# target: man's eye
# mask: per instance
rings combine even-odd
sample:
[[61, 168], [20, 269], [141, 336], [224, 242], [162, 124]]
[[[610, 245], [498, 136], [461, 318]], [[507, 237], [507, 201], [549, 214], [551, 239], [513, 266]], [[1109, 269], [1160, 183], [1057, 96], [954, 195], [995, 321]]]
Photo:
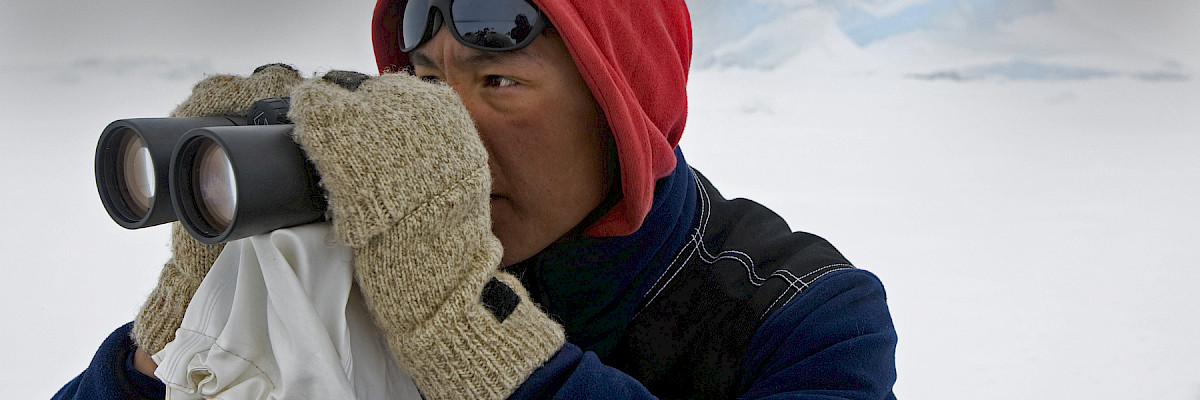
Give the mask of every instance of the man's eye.
[[444, 82], [440, 77], [432, 75], [426, 75], [424, 76], [420, 76], [420, 79], [428, 83], [439, 84], [445, 83]]
[[509, 78], [501, 76], [495, 75], [490, 75], [486, 77], [486, 85], [493, 87], [504, 87], [509, 86], [516, 85], [515, 81]]

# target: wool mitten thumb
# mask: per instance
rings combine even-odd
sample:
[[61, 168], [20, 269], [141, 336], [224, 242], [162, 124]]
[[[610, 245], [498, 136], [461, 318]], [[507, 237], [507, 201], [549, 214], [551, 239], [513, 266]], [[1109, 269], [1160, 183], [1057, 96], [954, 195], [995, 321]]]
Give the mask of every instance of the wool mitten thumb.
[[503, 249], [491, 230], [489, 157], [462, 102], [448, 85], [428, 83], [407, 74], [391, 74], [375, 77], [335, 70], [321, 78], [307, 81], [293, 90], [290, 116], [295, 123], [294, 135], [318, 170], [329, 200], [330, 217], [337, 238], [353, 248], [355, 275], [373, 318], [383, 332], [395, 358], [405, 366], [424, 395], [431, 399], [504, 399], [564, 344], [564, 329], [541, 311], [514, 276], [497, 271]]
[[[172, 257], [163, 267], [156, 287], [151, 293], [135, 319], [132, 336], [136, 344], [148, 354], [153, 355], [174, 339], [175, 332], [179, 327], [188, 304], [203, 279], [221, 251], [224, 245], [206, 245], [192, 238], [179, 222], [172, 223]], [[303, 80], [295, 69], [283, 64], [269, 64], [258, 68], [248, 77], [229, 75], [213, 75], [197, 83], [189, 97], [171, 112], [170, 117], [195, 117], [229, 115], [245, 116], [253, 102], [266, 98], [287, 96], [291, 88]]]

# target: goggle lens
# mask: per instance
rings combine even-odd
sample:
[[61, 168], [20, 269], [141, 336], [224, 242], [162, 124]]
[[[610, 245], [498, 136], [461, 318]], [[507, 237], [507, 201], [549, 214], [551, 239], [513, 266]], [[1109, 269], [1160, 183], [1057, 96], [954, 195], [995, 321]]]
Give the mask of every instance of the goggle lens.
[[453, 21], [451, 26], [454, 36], [466, 46], [482, 50], [499, 51], [516, 50], [528, 44], [545, 23], [543, 14], [532, 4], [525, 0], [508, 0], [504, 1], [488, 0], [412, 0], [407, 3], [404, 13], [402, 39], [402, 51], [410, 51], [433, 36], [440, 27], [440, 16], [434, 10], [440, 10], [442, 15], [446, 14], [446, 5], [450, 8], [446, 19]]
[[[404, 11], [402, 39], [404, 51], [409, 51], [418, 46], [422, 41], [429, 39], [426, 36], [429, 27], [435, 15], [430, 8], [430, 0], [412, 0], [408, 2]], [[433, 32], [428, 33], [431, 36]]]
[[524, 0], [515, 0], [500, 2], [481, 0], [458, 0], [453, 2], [451, 11], [455, 28], [464, 42], [491, 49], [510, 49], [525, 41], [533, 30], [533, 24], [539, 16], [537, 9]]

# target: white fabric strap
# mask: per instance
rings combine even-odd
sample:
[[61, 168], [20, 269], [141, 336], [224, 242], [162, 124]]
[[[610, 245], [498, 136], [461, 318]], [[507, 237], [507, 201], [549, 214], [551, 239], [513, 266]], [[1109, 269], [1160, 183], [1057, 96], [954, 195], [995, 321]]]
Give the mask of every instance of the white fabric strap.
[[152, 357], [159, 365], [155, 373], [167, 386], [167, 400], [212, 398], [231, 399], [420, 399], [414, 383], [393, 360], [384, 340], [372, 321], [353, 279], [350, 248], [330, 244], [330, 226], [325, 222], [279, 230], [228, 243], [193, 297], [174, 340]]

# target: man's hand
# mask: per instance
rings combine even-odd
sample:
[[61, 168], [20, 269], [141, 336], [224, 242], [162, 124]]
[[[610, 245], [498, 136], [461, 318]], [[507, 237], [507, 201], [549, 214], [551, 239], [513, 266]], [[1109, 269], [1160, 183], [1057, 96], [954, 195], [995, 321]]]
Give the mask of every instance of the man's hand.
[[139, 347], [135, 349], [134, 360], [134, 368], [143, 374], [151, 377], [155, 377], [154, 373], [157, 368], [157, 364], [153, 360], [142, 348]]
[[331, 219], [337, 238], [353, 248], [355, 275], [377, 325], [381, 328], [395, 357], [404, 365], [427, 398], [505, 398], [564, 344], [564, 330], [535, 305], [515, 277], [498, 271], [502, 247], [491, 231], [489, 157], [463, 104], [449, 86], [428, 83], [407, 74], [392, 74], [375, 77], [335, 70], [318, 79], [307, 81], [293, 90], [290, 116], [295, 123], [294, 135], [316, 167], [328, 194]]
[[[155, 354], [174, 338], [175, 332], [180, 325], [188, 303], [222, 249], [223, 245], [205, 245], [189, 236], [181, 225], [177, 222], [172, 224], [172, 257], [163, 268], [157, 285], [146, 301], [135, 320], [132, 336], [140, 351], [147, 355]], [[287, 96], [293, 86], [302, 81], [297, 71], [291, 67], [283, 64], [269, 64], [258, 68], [251, 76], [216, 75], [208, 77], [195, 85], [192, 94], [171, 113], [171, 117], [194, 117], [224, 115], [244, 115], [254, 101], [266, 98]], [[149, 375], [154, 375], [151, 368]]]

